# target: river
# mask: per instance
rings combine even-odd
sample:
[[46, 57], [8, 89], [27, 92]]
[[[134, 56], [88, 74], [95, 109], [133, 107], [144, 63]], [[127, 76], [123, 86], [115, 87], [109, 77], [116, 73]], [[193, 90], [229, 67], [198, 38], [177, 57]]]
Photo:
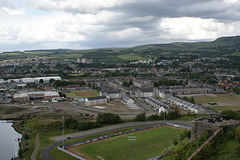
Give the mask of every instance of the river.
[[3, 160], [11, 160], [12, 157], [17, 157], [18, 150], [19, 148], [19, 144], [18, 139], [22, 138], [21, 137], [21, 134], [20, 134], [14, 130], [13, 126], [12, 128], [12, 123], [5, 121], [0, 121], [0, 159]]

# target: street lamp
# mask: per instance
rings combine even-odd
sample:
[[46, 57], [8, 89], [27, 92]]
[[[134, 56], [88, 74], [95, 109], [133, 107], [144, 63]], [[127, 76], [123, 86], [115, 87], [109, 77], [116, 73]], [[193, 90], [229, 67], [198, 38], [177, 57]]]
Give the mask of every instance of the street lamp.
[[137, 136], [128, 136], [128, 140], [131, 140], [131, 160], [133, 160], [133, 141], [136, 140]]
[[62, 136], [63, 140], [63, 150], [64, 148], [64, 116], [62, 116], [62, 130], [63, 138]]
[[165, 114], [166, 114], [164, 110], [164, 126], [166, 122], [165, 121]]

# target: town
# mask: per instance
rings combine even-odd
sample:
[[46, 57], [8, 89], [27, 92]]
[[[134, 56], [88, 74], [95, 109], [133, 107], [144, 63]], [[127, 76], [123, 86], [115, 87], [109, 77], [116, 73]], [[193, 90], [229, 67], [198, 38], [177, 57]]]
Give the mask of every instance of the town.
[[[238, 58], [229, 56], [209, 57], [185, 54], [187, 55], [156, 56], [148, 54], [140, 56], [130, 53], [125, 54], [122, 60], [116, 63], [106, 57], [102, 59], [94, 57], [78, 56], [77, 51], [66, 51], [74, 53], [72, 58], [67, 58], [60, 52], [64, 58], [57, 57], [55, 51], [49, 55], [40, 56], [38, 51], [25, 51], [14, 57], [1, 57], [0, 70], [0, 119], [17, 120], [14, 127], [24, 132], [20, 151], [18, 151], [19, 157], [36, 156], [29, 145], [34, 145], [29, 141], [40, 135], [46, 141], [55, 140], [54, 147], [51, 151], [59, 152], [51, 156], [59, 158], [58, 154], [69, 154], [80, 159], [88, 159], [75, 154], [70, 148], [85, 146], [94, 141], [100, 141], [110, 137], [122, 135], [135, 134], [135, 132], [155, 128], [162, 130], [162, 126], [170, 126], [176, 129], [187, 129], [181, 135], [194, 142], [207, 133], [204, 131], [209, 129], [209, 138], [195, 143], [209, 142], [222, 131], [222, 127], [238, 126], [240, 98], [240, 72], [238, 66]], [[49, 160], [50, 150], [41, 148], [41, 157]], [[96, 131], [103, 129], [107, 133], [103, 136]], [[164, 152], [157, 157], [173, 155]], [[101, 55], [110, 50], [98, 50]], [[196, 152], [191, 151], [193, 157], [200, 154]], [[79, 139], [78, 136], [86, 136], [84, 140]], [[178, 141], [174, 139], [173, 145], [177, 145]], [[95, 138], [87, 138], [94, 133]], [[15, 53], [2, 53], [8, 56]], [[59, 136], [65, 132], [61, 129], [65, 129], [66, 135]], [[166, 130], [166, 135], [172, 132]], [[67, 144], [62, 143], [62, 138]], [[183, 143], [181, 137], [179, 143]], [[60, 130], [59, 127], [65, 124]], [[145, 144], [147, 140], [141, 142]], [[165, 144], [170, 145], [170, 141]], [[55, 58], [50, 57], [54, 54]], [[49, 134], [52, 136], [44, 136]]]

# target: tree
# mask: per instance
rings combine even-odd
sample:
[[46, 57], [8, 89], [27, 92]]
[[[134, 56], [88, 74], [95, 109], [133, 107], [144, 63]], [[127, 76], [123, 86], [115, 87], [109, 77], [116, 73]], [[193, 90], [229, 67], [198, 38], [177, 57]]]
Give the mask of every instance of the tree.
[[51, 84], [55, 82], [55, 79], [51, 78], [49, 81]]
[[39, 83], [43, 84], [45, 82], [43, 81], [45, 80], [41, 79], [40, 78]]
[[131, 85], [133, 85], [133, 83], [131, 79], [129, 83]]
[[66, 94], [65, 94], [61, 92], [59, 92], [60, 97], [62, 97], [66, 98]]
[[146, 121], [146, 113], [141, 113], [137, 115], [136, 116], [134, 119], [134, 121]]
[[97, 123], [102, 124], [114, 124], [121, 123], [122, 121], [121, 117], [119, 115], [111, 113], [99, 113], [97, 116], [96, 121]]
[[224, 110], [223, 112], [222, 110], [222, 115], [227, 115], [229, 118], [237, 120], [240, 120], [240, 114], [235, 111], [229, 110]]
[[194, 104], [195, 104], [195, 100], [194, 97], [191, 97], [189, 101]]
[[238, 86], [234, 87], [233, 91], [237, 94], [240, 94], [240, 87], [236, 87]]
[[79, 122], [75, 119], [71, 117], [69, 118], [68, 118], [64, 120], [64, 124], [66, 127], [67, 128], [72, 124], [78, 123]]

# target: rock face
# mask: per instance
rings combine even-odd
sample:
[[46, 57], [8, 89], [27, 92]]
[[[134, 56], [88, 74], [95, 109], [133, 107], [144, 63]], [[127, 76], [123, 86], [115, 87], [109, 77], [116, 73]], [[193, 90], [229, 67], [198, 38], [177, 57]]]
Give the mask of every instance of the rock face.
[[217, 118], [217, 117], [212, 118], [208, 117], [210, 118], [199, 118], [193, 121], [192, 122], [191, 139], [192, 142], [194, 140], [203, 134], [206, 129], [210, 129], [212, 132], [213, 133], [220, 128], [224, 126], [230, 126], [235, 127], [240, 125], [240, 121], [236, 120], [228, 120], [224, 119], [221, 117]]

